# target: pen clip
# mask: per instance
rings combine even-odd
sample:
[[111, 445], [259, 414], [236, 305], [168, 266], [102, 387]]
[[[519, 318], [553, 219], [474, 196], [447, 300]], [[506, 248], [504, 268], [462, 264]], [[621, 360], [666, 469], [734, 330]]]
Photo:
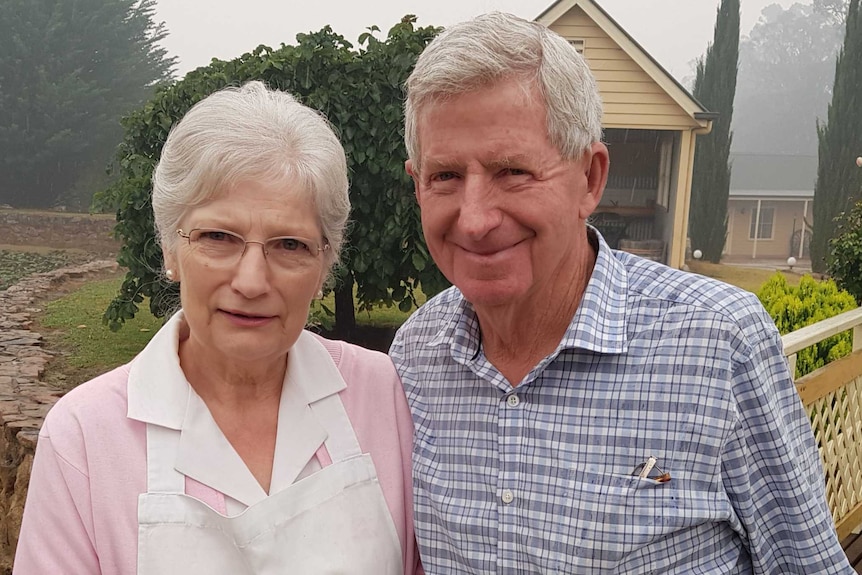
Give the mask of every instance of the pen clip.
[[[647, 460], [635, 467], [631, 474], [632, 476], [636, 476], [640, 479], [650, 479], [660, 483], [665, 483], [670, 481], [671, 477], [669, 473], [662, 470], [657, 464], [657, 458], [654, 456], [649, 456]], [[656, 472], [659, 474], [654, 477], [649, 477], [652, 472]]]

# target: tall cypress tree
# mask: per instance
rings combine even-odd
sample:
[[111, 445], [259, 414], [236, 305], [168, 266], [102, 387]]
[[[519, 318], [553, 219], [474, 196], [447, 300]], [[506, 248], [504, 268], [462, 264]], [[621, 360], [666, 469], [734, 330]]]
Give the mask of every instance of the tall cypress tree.
[[694, 95], [707, 109], [718, 114], [710, 134], [697, 138], [693, 173], [689, 227], [692, 248], [701, 250], [706, 260], [716, 263], [720, 260], [725, 241], [727, 226], [727, 206], [730, 182], [729, 156], [732, 136], [730, 129], [732, 118], [737, 76], [739, 51], [740, 5], [739, 0], [723, 0], [718, 8], [713, 43], [707, 48], [706, 57], [698, 60]]
[[827, 122], [817, 125], [819, 144], [819, 162], [813, 207], [813, 232], [811, 244], [812, 268], [819, 272], [825, 272], [829, 241], [836, 233], [835, 218], [843, 212], [848, 211], [854, 203], [862, 199], [862, 170], [855, 165], [855, 158], [862, 155], [862, 13], [861, 0], [850, 0], [846, 20], [844, 43], [837, 57], [832, 100], [828, 107]]
[[155, 0], [3, 0], [0, 12], [0, 202], [20, 207], [48, 207], [90, 174], [102, 174], [122, 136], [120, 117], [143, 103], [151, 95], [154, 86], [171, 78], [174, 61], [159, 44], [168, 32], [155, 21]]

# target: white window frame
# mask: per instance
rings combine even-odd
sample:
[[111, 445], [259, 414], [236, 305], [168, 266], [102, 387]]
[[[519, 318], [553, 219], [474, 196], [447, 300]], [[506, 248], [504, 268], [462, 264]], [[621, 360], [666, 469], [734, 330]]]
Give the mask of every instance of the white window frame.
[[[771, 206], [760, 206], [758, 210], [757, 206], [752, 210], [749, 225], [749, 240], [770, 240], [774, 239], [775, 225], [775, 207]], [[768, 224], [769, 236], [763, 234], [764, 229]]]

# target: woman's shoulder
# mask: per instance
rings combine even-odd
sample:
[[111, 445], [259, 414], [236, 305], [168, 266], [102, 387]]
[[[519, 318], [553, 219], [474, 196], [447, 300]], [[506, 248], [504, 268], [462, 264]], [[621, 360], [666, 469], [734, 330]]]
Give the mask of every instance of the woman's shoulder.
[[101, 432], [121, 424], [126, 419], [127, 407], [127, 385], [129, 365], [125, 364], [73, 388], [56, 402], [46, 417], [40, 436], [52, 436], [52, 443], [60, 438], [92, 432]]
[[327, 350], [348, 385], [355, 381], [360, 383], [365, 382], [372, 383], [376, 381], [385, 384], [400, 383], [392, 361], [387, 354], [366, 348], [340, 340], [331, 340], [317, 334], [312, 334]]

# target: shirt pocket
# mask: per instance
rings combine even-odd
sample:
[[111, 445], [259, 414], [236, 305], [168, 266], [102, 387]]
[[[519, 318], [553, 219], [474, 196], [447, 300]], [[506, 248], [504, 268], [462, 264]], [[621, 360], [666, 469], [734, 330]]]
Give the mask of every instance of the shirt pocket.
[[572, 572], [621, 573], [622, 563], [627, 563], [652, 543], [662, 539], [696, 521], [695, 514], [688, 512], [699, 507], [695, 500], [704, 496], [681, 490], [674, 481], [664, 482], [630, 475], [572, 472], [567, 499], [569, 508], [568, 523], [564, 527], [568, 535], [557, 549], [557, 557], [565, 557], [564, 561]]

